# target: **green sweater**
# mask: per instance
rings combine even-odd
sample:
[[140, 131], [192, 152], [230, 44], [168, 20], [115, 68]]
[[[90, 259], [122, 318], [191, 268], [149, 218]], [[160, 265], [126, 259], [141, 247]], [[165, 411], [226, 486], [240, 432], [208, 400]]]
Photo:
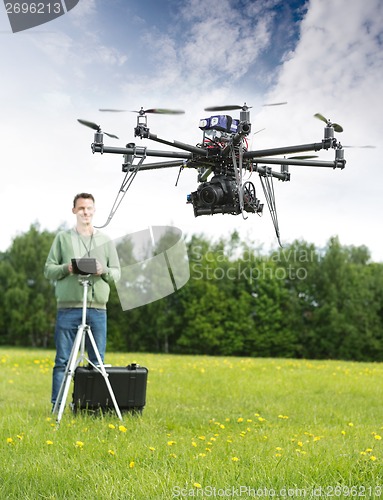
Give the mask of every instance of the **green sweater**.
[[72, 258], [90, 257], [98, 259], [105, 273], [100, 276], [93, 275], [89, 277], [88, 300], [87, 307], [106, 309], [110, 290], [109, 283], [120, 279], [120, 267], [117, 252], [113, 243], [106, 235], [98, 231], [94, 232], [93, 236], [82, 236], [74, 229], [59, 232], [55, 237], [46, 262], [44, 272], [45, 277], [55, 282], [55, 290], [58, 308], [82, 308], [84, 288], [79, 281], [79, 276], [69, 273], [68, 266]]

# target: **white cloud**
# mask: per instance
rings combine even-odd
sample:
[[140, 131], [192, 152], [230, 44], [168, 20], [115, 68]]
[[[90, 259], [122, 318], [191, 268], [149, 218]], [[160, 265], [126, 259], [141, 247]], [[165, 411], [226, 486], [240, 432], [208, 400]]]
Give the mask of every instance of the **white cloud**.
[[[319, 142], [322, 136], [322, 124], [312, 118], [315, 112], [320, 112], [335, 122], [340, 122], [345, 132], [336, 136], [343, 144], [355, 146], [373, 144], [378, 149], [345, 149], [347, 163], [344, 171], [306, 169], [291, 167], [292, 176], [291, 184], [281, 196], [279, 205], [282, 219], [282, 233], [288, 240], [297, 236], [324, 244], [331, 235], [338, 234], [344, 244], [365, 244], [372, 249], [374, 258], [383, 260], [383, 247], [378, 241], [377, 228], [380, 224], [379, 215], [383, 208], [379, 187], [383, 182], [379, 151], [383, 146], [381, 131], [383, 127], [382, 106], [383, 84], [380, 76], [383, 72], [382, 47], [383, 5], [378, 1], [352, 3], [344, 1], [311, 0], [306, 18], [302, 21], [300, 40], [295, 50], [289, 54], [280, 71], [278, 82], [270, 96], [271, 101], [286, 98], [289, 102], [285, 109], [262, 111], [256, 118], [266, 126], [268, 134], [262, 135], [257, 139], [268, 145], [277, 145], [282, 137], [285, 144], [295, 144]], [[322, 159], [333, 159], [333, 153], [320, 153]]]

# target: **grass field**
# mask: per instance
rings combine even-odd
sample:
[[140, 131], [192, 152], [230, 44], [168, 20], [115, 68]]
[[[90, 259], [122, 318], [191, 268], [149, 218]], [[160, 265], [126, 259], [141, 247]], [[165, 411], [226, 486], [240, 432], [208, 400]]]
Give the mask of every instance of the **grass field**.
[[105, 361], [114, 365], [126, 365], [134, 361], [149, 368], [147, 404], [142, 416], [125, 415], [122, 423], [114, 414], [103, 416], [74, 415], [66, 408], [59, 429], [50, 413], [51, 368], [54, 355], [52, 351], [0, 349], [0, 477], [0, 499], [155, 499], [190, 498], [379, 498], [383, 493], [383, 364], [320, 361], [108, 353]]

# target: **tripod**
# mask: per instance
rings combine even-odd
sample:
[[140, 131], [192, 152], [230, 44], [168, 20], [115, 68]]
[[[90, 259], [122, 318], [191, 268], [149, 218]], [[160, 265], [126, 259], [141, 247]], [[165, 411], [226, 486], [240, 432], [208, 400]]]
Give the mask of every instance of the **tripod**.
[[[122, 419], [121, 413], [119, 408], [104, 365], [89, 325], [86, 324], [87, 298], [89, 283], [89, 274], [80, 278], [79, 281], [83, 288], [82, 322], [79, 326], [65, 372], [63, 380], [53, 409], [53, 413], [57, 413], [57, 424], [60, 424], [70, 387], [71, 379], [74, 377], [75, 369], [85, 360], [101, 373], [105, 381], [117, 415], [121, 421]], [[90, 341], [97, 359], [98, 365], [94, 365], [85, 355], [85, 344], [86, 334]]]

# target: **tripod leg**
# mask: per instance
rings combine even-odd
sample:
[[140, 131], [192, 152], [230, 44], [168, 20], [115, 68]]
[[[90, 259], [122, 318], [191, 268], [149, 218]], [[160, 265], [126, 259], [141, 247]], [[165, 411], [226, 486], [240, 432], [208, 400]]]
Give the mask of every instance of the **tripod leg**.
[[78, 364], [77, 359], [77, 355], [78, 355], [85, 331], [83, 326], [81, 325], [78, 329], [72, 349], [65, 372], [63, 380], [53, 409], [53, 413], [58, 413], [56, 422], [59, 424], [61, 420], [64, 411], [67, 398], [69, 392], [70, 386], [71, 381], [74, 375], [74, 371]]
[[98, 362], [98, 367], [94, 367], [101, 373], [104, 378], [106, 385], [114, 406], [118, 418], [122, 421], [122, 416], [117, 402], [106, 371], [98, 349], [94, 338], [90, 328], [87, 326], [87, 332], [95, 354]]

